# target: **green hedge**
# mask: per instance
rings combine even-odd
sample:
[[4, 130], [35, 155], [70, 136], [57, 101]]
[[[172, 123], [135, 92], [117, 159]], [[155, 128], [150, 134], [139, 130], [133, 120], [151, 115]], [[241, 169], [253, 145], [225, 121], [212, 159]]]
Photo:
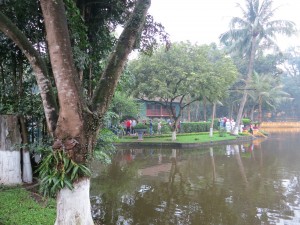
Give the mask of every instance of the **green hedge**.
[[[183, 133], [203, 132], [209, 132], [211, 123], [210, 121], [208, 122], [185, 122], [181, 123], [180, 128], [180, 132]], [[218, 129], [219, 125], [218, 124], [218, 120], [214, 120], [214, 129]]]

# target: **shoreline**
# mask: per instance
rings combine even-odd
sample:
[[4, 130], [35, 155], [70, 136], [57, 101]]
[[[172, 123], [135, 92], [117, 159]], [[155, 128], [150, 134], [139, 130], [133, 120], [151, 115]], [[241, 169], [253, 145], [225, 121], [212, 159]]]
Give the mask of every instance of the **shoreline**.
[[215, 141], [203, 142], [193, 143], [189, 143], [169, 142], [149, 142], [145, 141], [125, 142], [120, 142], [115, 143], [113, 144], [117, 147], [155, 147], [184, 148], [192, 148], [203, 147], [221, 145], [228, 144], [232, 144], [244, 142], [248, 142], [252, 141], [258, 137], [250, 136], [237, 136], [236, 139], [225, 140]]

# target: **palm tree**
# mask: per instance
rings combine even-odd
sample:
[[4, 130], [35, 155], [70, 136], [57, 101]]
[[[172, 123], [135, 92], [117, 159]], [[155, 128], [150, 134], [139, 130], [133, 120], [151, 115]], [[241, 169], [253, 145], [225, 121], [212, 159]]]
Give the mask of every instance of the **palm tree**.
[[253, 90], [249, 92], [249, 95], [252, 99], [254, 103], [254, 107], [258, 107], [258, 119], [261, 124], [262, 120], [262, 108], [263, 104], [274, 109], [282, 102], [285, 101], [292, 100], [292, 99], [288, 93], [283, 91], [283, 86], [282, 84], [278, 84], [278, 81], [273, 77], [267, 74], [258, 75], [260, 74], [254, 72], [253, 77], [250, 86]]
[[277, 50], [279, 49], [275, 42], [276, 34], [283, 34], [290, 36], [296, 32], [295, 24], [293, 22], [285, 20], [273, 20], [275, 11], [279, 8], [273, 9], [273, 0], [245, 0], [245, 9], [238, 2], [237, 6], [242, 12], [242, 17], [234, 17], [231, 19], [229, 31], [223, 33], [220, 37], [220, 41], [228, 47], [229, 52], [239, 54], [248, 61], [248, 65], [245, 88], [239, 109], [234, 130], [234, 133], [237, 134], [242, 117], [245, 104], [248, 96], [247, 89], [252, 77], [255, 60], [255, 56], [259, 47], [261, 50], [273, 47], [273, 49]]

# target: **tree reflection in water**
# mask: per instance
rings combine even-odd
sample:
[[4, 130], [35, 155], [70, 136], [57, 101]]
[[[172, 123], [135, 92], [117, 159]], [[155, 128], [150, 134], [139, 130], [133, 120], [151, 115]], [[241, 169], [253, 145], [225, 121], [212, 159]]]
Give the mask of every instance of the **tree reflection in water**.
[[205, 224], [243, 224], [247, 225], [260, 224], [293, 224], [292, 222], [300, 220], [298, 205], [300, 192], [299, 185], [299, 165], [300, 153], [295, 149], [297, 138], [290, 134], [288, 137], [272, 136], [262, 143], [256, 142], [230, 146], [215, 146], [210, 148], [200, 149], [132, 149], [119, 151], [115, 156], [111, 165], [104, 166], [95, 162], [92, 169], [96, 175], [92, 180], [92, 187], [91, 192], [94, 217], [103, 224]]

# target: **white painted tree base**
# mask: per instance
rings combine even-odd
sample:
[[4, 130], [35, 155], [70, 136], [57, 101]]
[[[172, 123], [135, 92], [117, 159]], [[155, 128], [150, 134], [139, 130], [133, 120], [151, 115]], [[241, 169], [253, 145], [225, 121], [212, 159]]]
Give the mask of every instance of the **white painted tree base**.
[[74, 184], [74, 189], [72, 190], [65, 188], [61, 190], [58, 194], [57, 199], [57, 215], [55, 225], [94, 225], [91, 212], [91, 208], [89, 192], [90, 188], [90, 178], [85, 178]]
[[20, 154], [20, 151], [6, 151], [0, 150], [0, 184], [3, 185], [9, 185], [7, 186], [17, 185], [22, 183], [21, 174]]
[[27, 151], [23, 151], [23, 182], [28, 183], [32, 183], [33, 177], [32, 172], [32, 168], [30, 158], [30, 153]]
[[239, 128], [238, 127], [234, 127], [232, 133], [234, 135], [238, 135]]
[[210, 128], [209, 137], [213, 137], [213, 128]]
[[176, 131], [173, 131], [172, 134], [172, 141], [176, 141]]

